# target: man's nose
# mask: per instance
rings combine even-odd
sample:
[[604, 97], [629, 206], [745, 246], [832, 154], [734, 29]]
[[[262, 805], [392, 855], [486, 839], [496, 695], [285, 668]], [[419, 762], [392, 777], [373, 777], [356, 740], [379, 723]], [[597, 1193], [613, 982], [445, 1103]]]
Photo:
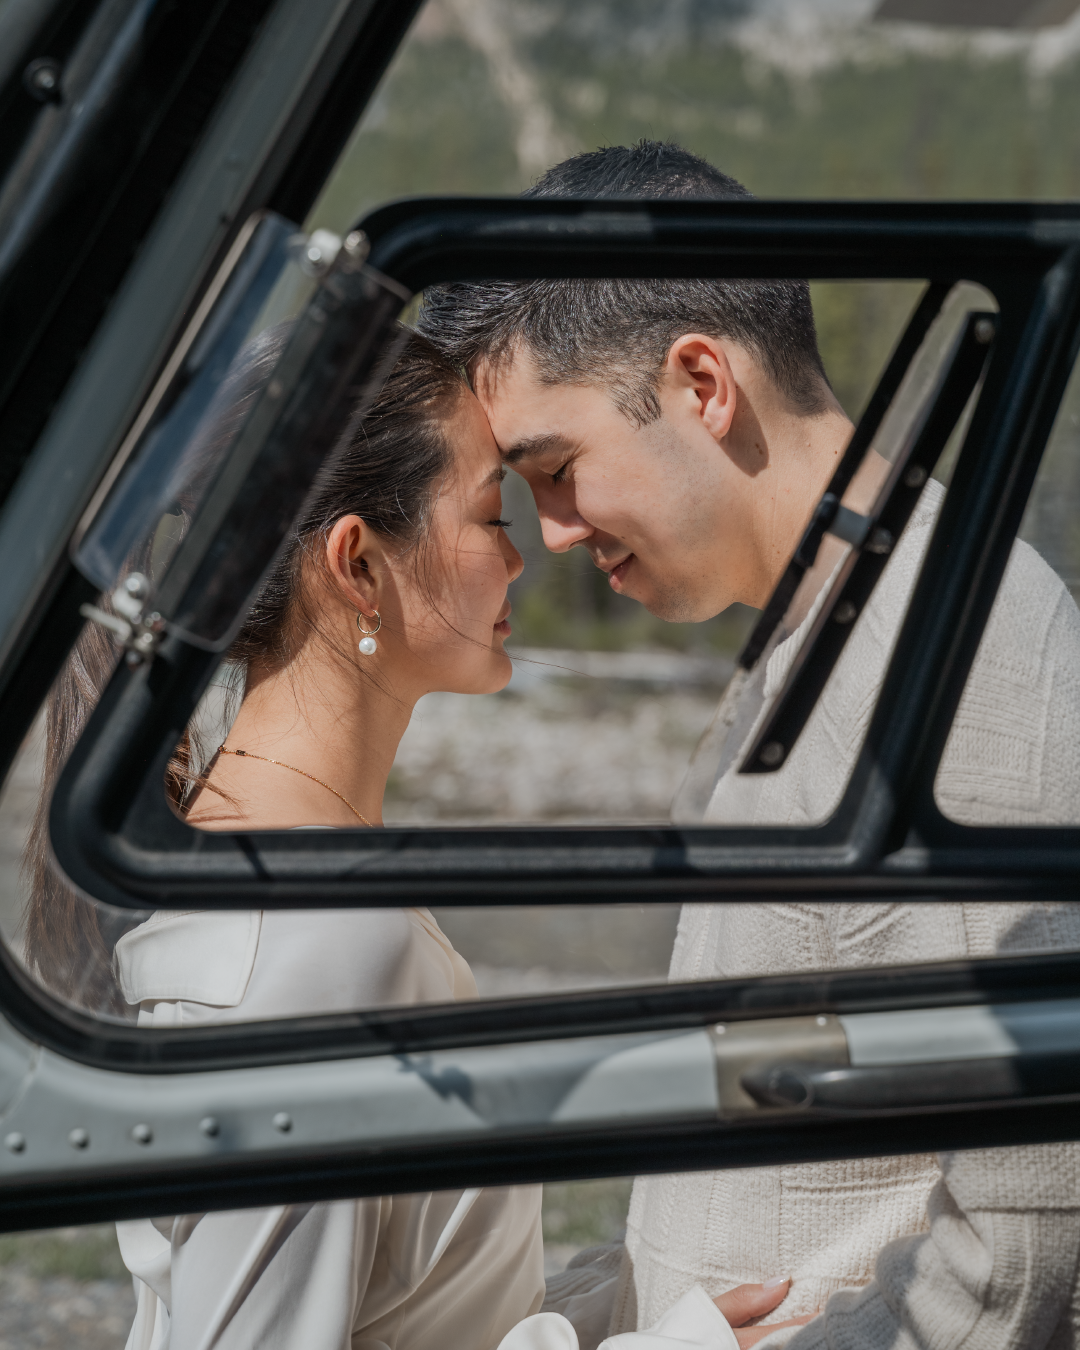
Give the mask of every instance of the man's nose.
[[575, 512], [553, 512], [538, 504], [540, 520], [544, 542], [548, 550], [557, 553], [565, 552], [577, 544], [581, 543], [592, 535], [593, 527], [583, 518]]

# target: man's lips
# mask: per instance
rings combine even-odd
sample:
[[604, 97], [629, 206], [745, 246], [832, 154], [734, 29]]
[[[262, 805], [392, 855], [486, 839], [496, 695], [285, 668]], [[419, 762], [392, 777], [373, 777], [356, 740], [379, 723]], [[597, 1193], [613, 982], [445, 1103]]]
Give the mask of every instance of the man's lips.
[[615, 566], [608, 570], [609, 583], [612, 588], [617, 591], [621, 589], [624, 578], [635, 556], [631, 553], [619, 563]]

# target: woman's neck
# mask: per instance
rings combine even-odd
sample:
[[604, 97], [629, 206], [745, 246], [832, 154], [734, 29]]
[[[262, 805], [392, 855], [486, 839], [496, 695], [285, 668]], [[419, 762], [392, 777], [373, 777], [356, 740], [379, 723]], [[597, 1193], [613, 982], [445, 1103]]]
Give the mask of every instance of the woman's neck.
[[348, 659], [306, 649], [284, 669], [251, 674], [241, 708], [225, 742], [229, 750], [244, 750], [248, 756], [219, 755], [208, 784], [194, 799], [188, 819], [205, 828], [288, 828], [304, 825], [357, 826], [359, 815], [372, 825], [382, 824], [382, 800], [397, 748], [411, 715], [416, 698], [400, 698], [380, 681], [377, 662], [369, 673], [350, 664]]

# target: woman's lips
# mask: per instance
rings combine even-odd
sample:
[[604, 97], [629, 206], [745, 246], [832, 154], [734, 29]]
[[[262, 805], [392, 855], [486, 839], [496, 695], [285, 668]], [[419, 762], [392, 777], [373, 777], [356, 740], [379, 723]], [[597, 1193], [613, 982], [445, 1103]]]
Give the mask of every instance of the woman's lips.
[[613, 590], [619, 591], [626, 573], [635, 555], [630, 554], [621, 562], [609, 571], [609, 584]]
[[511, 610], [508, 604], [506, 611], [494, 625], [493, 628], [494, 633], [507, 638], [511, 633], [511, 627], [509, 621]]

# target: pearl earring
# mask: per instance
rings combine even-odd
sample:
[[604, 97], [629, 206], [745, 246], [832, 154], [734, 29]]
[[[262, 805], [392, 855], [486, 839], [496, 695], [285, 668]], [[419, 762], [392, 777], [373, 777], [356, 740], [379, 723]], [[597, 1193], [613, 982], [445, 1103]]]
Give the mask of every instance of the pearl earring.
[[372, 617], [377, 620], [376, 627], [371, 630], [365, 629], [361, 623], [362, 614], [358, 613], [356, 617], [356, 624], [358, 631], [364, 634], [358, 644], [358, 648], [361, 654], [370, 655], [375, 653], [378, 645], [373, 635], [381, 629], [381, 617], [376, 609]]

